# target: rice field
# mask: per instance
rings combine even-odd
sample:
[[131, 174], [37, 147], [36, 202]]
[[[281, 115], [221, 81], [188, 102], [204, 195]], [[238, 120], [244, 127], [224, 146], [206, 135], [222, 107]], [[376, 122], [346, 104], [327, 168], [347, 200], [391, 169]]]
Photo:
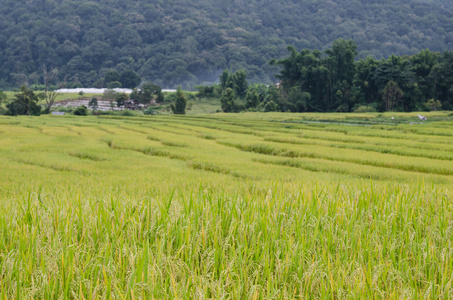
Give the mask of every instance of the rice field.
[[21, 117], [0, 117], [0, 298], [5, 299], [245, 299], [449, 299], [453, 298], [453, 117], [445, 112], [427, 113], [428, 122], [419, 123], [416, 114], [317, 114], [251, 113], [186, 116], [94, 117], [61, 116]]

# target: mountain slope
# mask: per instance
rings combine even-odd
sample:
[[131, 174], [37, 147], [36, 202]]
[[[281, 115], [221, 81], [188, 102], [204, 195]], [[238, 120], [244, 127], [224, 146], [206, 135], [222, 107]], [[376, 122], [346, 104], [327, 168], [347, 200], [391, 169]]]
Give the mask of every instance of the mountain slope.
[[89, 1], [83, 0], [2, 0], [0, 8], [0, 86], [15, 86], [25, 83], [41, 83], [44, 64], [49, 69], [58, 67], [60, 80], [66, 76], [69, 81], [90, 87], [111, 69], [119, 71], [134, 70], [145, 80], [152, 81], [165, 87], [188, 86], [217, 80], [220, 72], [227, 67], [234, 71], [244, 67], [251, 81], [271, 82], [277, 70], [268, 65], [269, 59], [287, 56], [286, 45], [293, 45], [298, 49], [327, 49], [337, 38], [354, 39], [358, 47], [359, 59], [369, 55], [380, 58], [395, 54], [399, 55], [412, 54], [427, 48], [434, 51], [453, 49], [453, 5], [447, 0], [429, 1], [407, 0], [396, 1], [360, 0], [279, 0], [199, 0], [158, 0], [154, 1], [108, 0]]

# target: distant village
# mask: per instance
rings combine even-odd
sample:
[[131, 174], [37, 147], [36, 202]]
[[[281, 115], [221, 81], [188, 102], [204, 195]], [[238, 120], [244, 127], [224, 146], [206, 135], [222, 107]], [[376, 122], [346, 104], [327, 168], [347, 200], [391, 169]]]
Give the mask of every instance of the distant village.
[[[97, 102], [97, 110], [103, 111], [107, 111], [136, 110], [141, 110], [145, 109], [150, 105], [156, 104], [152, 102], [148, 105], [143, 104], [135, 100], [129, 99], [125, 101], [123, 106], [118, 107], [116, 104], [106, 100], [98, 99]], [[73, 89], [60, 89], [53, 91], [60, 94], [96, 94], [103, 95], [107, 89], [103, 88], [75, 88]], [[85, 98], [81, 99], [70, 99], [56, 102], [54, 105], [54, 108], [75, 108], [83, 105], [89, 108], [91, 99]], [[133, 91], [132, 89], [118, 88], [113, 89], [109, 89], [117, 93], [131, 94]], [[176, 89], [163, 89], [162, 92], [176, 92]]]

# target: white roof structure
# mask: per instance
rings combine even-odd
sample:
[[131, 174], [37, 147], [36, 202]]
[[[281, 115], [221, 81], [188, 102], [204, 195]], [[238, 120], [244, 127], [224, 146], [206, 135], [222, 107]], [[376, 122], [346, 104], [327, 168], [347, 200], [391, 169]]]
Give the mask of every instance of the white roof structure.
[[[80, 92], [92, 94], [102, 94], [108, 89], [104, 88], [100, 89], [96, 88], [76, 88], [74, 89], [63, 89], [55, 90], [55, 92], [60, 93], [80, 93]], [[111, 90], [115, 90], [113, 91], [120, 93], [124, 93], [128, 94], [132, 93], [133, 90], [131, 89], [116, 88]]]
[[[89, 94], [102, 94], [108, 89], [104, 88], [100, 88], [102, 89], [96, 88], [75, 88], [73, 89], [63, 89], [55, 90], [55, 92], [63, 94], [66, 93], [79, 93], [81, 92]], [[133, 90], [132, 89], [120, 88], [113, 88], [115, 89], [110, 89], [118, 93], [120, 93], [131, 94]], [[162, 92], [175, 92], [178, 90], [172, 89], [162, 89]]]

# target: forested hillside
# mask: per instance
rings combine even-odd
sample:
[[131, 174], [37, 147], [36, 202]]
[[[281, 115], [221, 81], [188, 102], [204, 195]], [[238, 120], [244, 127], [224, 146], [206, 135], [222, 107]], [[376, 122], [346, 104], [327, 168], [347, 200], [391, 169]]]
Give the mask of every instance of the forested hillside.
[[358, 58], [364, 58], [369, 55], [377, 59], [394, 55], [416, 54], [422, 49], [441, 51], [453, 49], [453, 3], [449, 0], [340, 0], [166, 0], [145, 1], [119, 0], [0, 0], [0, 87], [14, 87], [24, 84], [32, 85], [42, 83], [44, 65], [47, 70], [58, 69], [58, 77], [54, 78], [55, 83], [65, 78], [70, 85], [93, 86], [104, 87], [107, 83], [102, 79], [110, 71], [115, 70], [120, 74], [126, 71], [136, 71], [142, 79], [170, 88], [179, 85], [186, 87], [213, 82], [226, 67], [233, 71], [244, 68], [250, 82], [272, 82], [279, 68], [268, 65], [270, 60], [287, 56], [287, 45], [292, 45], [297, 49], [328, 49], [337, 38], [352, 39], [357, 43]]

